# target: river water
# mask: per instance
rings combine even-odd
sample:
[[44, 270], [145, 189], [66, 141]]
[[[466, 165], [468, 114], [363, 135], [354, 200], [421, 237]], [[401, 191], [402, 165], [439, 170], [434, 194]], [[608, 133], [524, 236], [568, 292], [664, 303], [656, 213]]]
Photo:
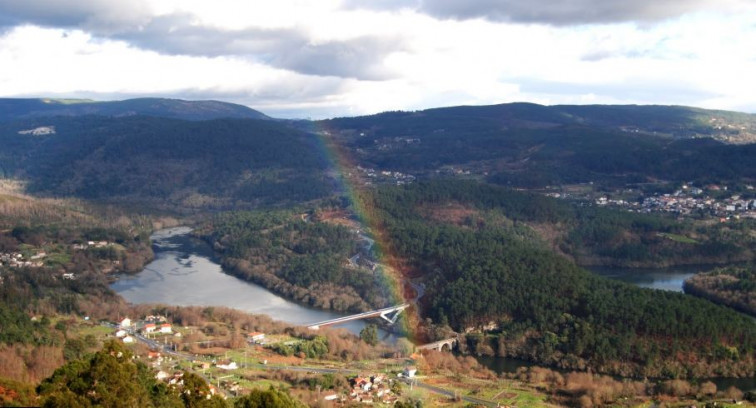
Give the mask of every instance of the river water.
[[[191, 229], [186, 226], [156, 231], [151, 237], [155, 258], [143, 271], [134, 275], [124, 276], [111, 285], [112, 289], [131, 303], [158, 303], [183, 306], [225, 306], [257, 314], [266, 314], [277, 320], [299, 325], [304, 325], [343, 316], [343, 314], [307, 308], [279, 296], [256, 284], [244, 281], [224, 272], [212, 250], [207, 244], [190, 236]], [[682, 292], [683, 281], [707, 267], [679, 267], [663, 269], [590, 268], [593, 272], [611, 279], [616, 279], [646, 288]], [[480, 357], [479, 362], [497, 372], [514, 372], [520, 367], [534, 364], [516, 359], [489, 357]], [[714, 379], [719, 389], [734, 385], [742, 389], [756, 388], [756, 379]], [[345, 328], [356, 334], [367, 324], [361, 320], [335, 326]], [[385, 331], [378, 329], [382, 339], [394, 342], [396, 337]]]
[[[128, 301], [135, 304], [154, 303], [183, 306], [225, 306], [257, 314], [265, 314], [276, 320], [298, 325], [305, 325], [344, 316], [343, 314], [308, 308], [283, 298], [256, 284], [245, 281], [225, 273], [210, 247], [204, 242], [190, 236], [191, 229], [187, 227], [176, 227], [155, 232], [151, 237], [155, 258], [144, 270], [134, 275], [125, 275], [111, 285], [112, 289]], [[359, 320], [335, 326], [346, 328], [357, 335], [367, 322]], [[379, 334], [384, 340], [394, 340], [393, 336], [380, 329]]]
[[628, 268], [606, 267], [589, 267], [588, 269], [601, 276], [625, 282], [641, 287], [668, 291], [683, 292], [683, 282], [697, 273], [715, 268], [715, 266], [699, 265], [681, 266], [659, 269]]

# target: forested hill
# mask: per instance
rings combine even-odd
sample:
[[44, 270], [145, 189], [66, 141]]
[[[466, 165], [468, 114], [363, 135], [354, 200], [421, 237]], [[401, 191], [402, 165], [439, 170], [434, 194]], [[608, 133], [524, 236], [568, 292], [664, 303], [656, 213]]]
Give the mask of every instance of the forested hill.
[[458, 331], [493, 323], [501, 330], [494, 337], [474, 340], [475, 352], [492, 351], [501, 356], [513, 356], [573, 369], [591, 368], [609, 373], [655, 377], [751, 376], [756, 365], [756, 327], [750, 319], [726, 308], [684, 294], [643, 289], [593, 275], [543, 247], [526, 223], [538, 221], [560, 222], [566, 216], [564, 208], [551, 202], [497, 188], [457, 183], [422, 183], [409, 186], [381, 188], [366, 195], [371, 218], [381, 220], [389, 252], [408, 262], [412, 275], [420, 277], [426, 285], [423, 311], [429, 317]]
[[376, 115], [328, 120], [320, 123], [332, 135], [351, 148], [364, 166], [419, 175], [460, 172], [501, 184], [528, 187], [590, 182], [620, 186], [660, 179], [711, 182], [750, 181], [756, 179], [756, 171], [750, 163], [756, 152], [755, 144], [736, 144], [756, 141], [756, 115], [670, 106], [546, 106], [519, 103], [490, 106], [440, 108], [414, 112], [389, 112]]
[[[210, 101], [195, 102], [148, 98], [114, 102], [96, 102], [76, 100], [0, 99], [0, 177], [13, 177], [27, 181], [31, 192], [92, 198], [167, 200], [168, 204], [196, 208], [234, 208], [238, 203], [297, 202], [327, 195], [330, 191], [323, 177], [326, 164], [311, 132], [311, 121], [253, 120], [265, 116], [246, 107]], [[756, 184], [756, 144], [731, 144], [751, 140], [756, 132], [755, 115], [672, 106], [544, 106], [521, 103], [489, 106], [440, 108], [417, 112], [391, 112], [370, 116], [334, 119], [317, 123], [354, 163], [373, 170], [407, 173], [420, 179], [460, 174], [496, 184], [529, 188], [592, 182], [601, 187], [620, 188], [635, 184], [664, 181], [704, 184]]]
[[[331, 194], [331, 188], [324, 171], [326, 165], [313, 144], [311, 135], [289, 128], [279, 122], [266, 120], [221, 119], [205, 121], [187, 121], [141, 116], [114, 118], [97, 116], [32, 119], [0, 124], [0, 175], [26, 180], [28, 191], [39, 195], [74, 196], [90, 199], [104, 199], [121, 203], [160, 205], [172, 210], [184, 208], [244, 208], [264, 204], [297, 203]], [[23, 132], [43, 126], [54, 127], [54, 133], [33, 135]]]
[[119, 101], [108, 101], [102, 102], [77, 99], [22, 99], [0, 98], [0, 121], [39, 117], [98, 115], [104, 116], [119, 117], [141, 115], [189, 120], [204, 120], [222, 118], [271, 119], [263, 113], [241, 105], [217, 101], [189, 101], [177, 99], [155, 98], [142, 98]]
[[338, 118], [322, 122], [341, 128], [369, 128], [379, 122], [386, 124], [381, 129], [391, 126], [403, 127], [413, 124], [421, 131], [420, 123], [427, 122], [427, 128], [455, 130], [461, 126], [466, 128], [472, 125], [487, 127], [495, 125], [502, 129], [527, 128], [535, 129], [571, 125], [581, 125], [595, 128], [619, 130], [631, 133], [642, 133], [675, 138], [709, 137], [736, 141], [740, 138], [756, 142], [756, 115], [731, 111], [713, 110], [682, 106], [646, 105], [562, 105], [546, 106], [530, 103], [509, 103], [496, 105], [444, 107], [410, 112], [398, 111], [360, 117]]

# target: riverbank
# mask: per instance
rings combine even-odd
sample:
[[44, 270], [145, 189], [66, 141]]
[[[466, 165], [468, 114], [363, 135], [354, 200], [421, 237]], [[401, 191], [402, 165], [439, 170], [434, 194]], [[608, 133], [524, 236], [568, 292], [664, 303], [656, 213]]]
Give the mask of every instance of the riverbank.
[[[344, 316], [344, 314], [306, 307], [277, 295], [265, 288], [232, 275], [223, 267], [213, 251], [205, 242], [191, 236], [191, 227], [179, 227], [156, 231], [152, 236], [155, 259], [140, 272], [133, 275], [121, 275], [119, 280], [110, 285], [111, 289], [127, 301], [134, 304], [161, 304], [181, 306], [223, 306], [255, 314], [265, 314], [276, 320], [298, 325], [305, 325]], [[353, 321], [341, 326], [356, 334], [365, 327], [365, 321]], [[395, 336], [380, 329], [379, 337], [395, 341]]]
[[701, 297], [716, 303], [724, 305], [756, 318], [756, 273], [753, 269], [753, 265], [748, 266], [720, 268], [705, 272], [699, 273], [686, 280], [684, 284], [685, 292], [695, 296]]

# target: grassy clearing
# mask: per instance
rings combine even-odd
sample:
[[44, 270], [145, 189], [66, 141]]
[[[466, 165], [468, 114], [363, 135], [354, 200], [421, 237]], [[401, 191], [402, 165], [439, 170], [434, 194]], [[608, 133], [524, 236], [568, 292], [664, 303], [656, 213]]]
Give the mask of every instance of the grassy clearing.
[[691, 238], [684, 236], [676, 234], [668, 233], [658, 233], [658, 236], [669, 239], [676, 242], [687, 244], [699, 244], [699, 242]]

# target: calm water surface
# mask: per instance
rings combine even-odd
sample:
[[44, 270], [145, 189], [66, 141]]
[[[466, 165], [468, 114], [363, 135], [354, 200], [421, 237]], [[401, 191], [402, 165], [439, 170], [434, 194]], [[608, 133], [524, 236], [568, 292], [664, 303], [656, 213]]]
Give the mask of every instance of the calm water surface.
[[656, 269], [630, 268], [604, 267], [591, 267], [587, 269], [601, 276], [629, 283], [640, 287], [679, 292], [683, 292], [683, 282], [697, 273], [715, 268], [715, 266], [697, 265], [692, 266], [684, 266]]
[[[158, 231], [151, 236], [155, 256], [155, 260], [147, 265], [143, 271], [134, 275], [124, 276], [111, 285], [112, 289], [130, 302], [135, 304], [154, 303], [183, 306], [225, 306], [257, 314], [266, 314], [277, 320], [299, 325], [305, 325], [344, 316], [341, 314], [308, 308], [285, 299], [258, 285], [240, 279], [225, 273], [209, 246], [205, 243], [190, 236], [191, 229], [187, 227], [177, 227]], [[365, 321], [355, 321], [333, 327], [344, 327], [357, 334], [366, 325]], [[382, 330], [381, 335], [387, 340], [393, 340], [393, 336]]]
[[[300, 325], [304, 325], [343, 316], [342, 314], [307, 308], [272, 293], [262, 287], [225, 273], [207, 244], [190, 236], [191, 229], [187, 227], [178, 227], [158, 231], [151, 236], [156, 259], [137, 275], [124, 276], [110, 287], [131, 303], [159, 303], [183, 306], [193, 305], [202, 306], [226, 306], [257, 314], [266, 314], [277, 320]], [[693, 266], [662, 269], [590, 268], [593, 272], [605, 277], [619, 280], [642, 287], [681, 292], [683, 281], [698, 272], [712, 268], [703, 266]], [[497, 372], [515, 372], [517, 368], [534, 364], [522, 360], [492, 357], [478, 357], [480, 363]], [[723, 389], [731, 385], [744, 389], [756, 388], [756, 379], [715, 379], [719, 389]], [[365, 321], [357, 321], [338, 326], [357, 334], [366, 325]], [[383, 340], [395, 341], [395, 336], [381, 330]]]

